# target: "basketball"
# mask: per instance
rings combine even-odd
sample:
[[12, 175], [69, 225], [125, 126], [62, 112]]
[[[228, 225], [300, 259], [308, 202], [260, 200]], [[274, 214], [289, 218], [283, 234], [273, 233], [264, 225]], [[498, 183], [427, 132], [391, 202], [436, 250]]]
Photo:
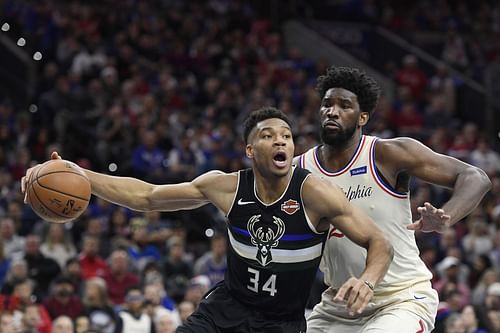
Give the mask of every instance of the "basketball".
[[27, 194], [27, 201], [37, 215], [48, 222], [63, 223], [75, 219], [83, 213], [87, 207], [91, 196], [91, 186], [88, 178], [82, 170], [74, 163], [64, 160], [51, 160], [46, 162], [32, 172], [36, 173], [31, 176], [26, 188]]

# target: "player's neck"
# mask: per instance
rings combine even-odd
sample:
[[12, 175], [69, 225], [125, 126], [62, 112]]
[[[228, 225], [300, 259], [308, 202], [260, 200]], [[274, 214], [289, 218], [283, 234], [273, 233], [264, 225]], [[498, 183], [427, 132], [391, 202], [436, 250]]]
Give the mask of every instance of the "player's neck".
[[330, 145], [325, 143], [320, 147], [318, 156], [322, 165], [330, 170], [338, 170], [342, 168], [349, 162], [356, 151], [360, 141], [362, 137], [362, 133], [360, 132], [352, 136], [352, 138], [342, 144], [336, 145]]
[[286, 176], [278, 177], [274, 176], [270, 177], [258, 176], [255, 177], [256, 194], [260, 201], [266, 204], [273, 203], [281, 197], [288, 186], [291, 178], [293, 174], [293, 169], [290, 169], [290, 172]]

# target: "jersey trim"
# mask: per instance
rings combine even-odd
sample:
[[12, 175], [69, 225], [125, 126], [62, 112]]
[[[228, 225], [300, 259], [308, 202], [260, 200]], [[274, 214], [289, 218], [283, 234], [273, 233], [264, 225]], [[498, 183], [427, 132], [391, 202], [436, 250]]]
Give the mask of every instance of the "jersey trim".
[[232, 203], [229, 210], [228, 211], [225, 217], [228, 218], [234, 206], [236, 199], [237, 198], [240, 184], [240, 177], [242, 169], [237, 172], [237, 185], [232, 202]]
[[[272, 262], [277, 263], [298, 263], [310, 261], [319, 258], [322, 254], [323, 243], [318, 243], [318, 244], [305, 248], [293, 250], [279, 249], [276, 248], [272, 249]], [[236, 240], [232, 234], [231, 229], [228, 229], [229, 239], [231, 246], [238, 255], [244, 258], [256, 261], [258, 247], [247, 245]]]
[[370, 167], [371, 173], [375, 181], [379, 187], [387, 193], [392, 196], [400, 199], [404, 199], [408, 198], [408, 193], [400, 193], [394, 190], [390, 185], [386, 183], [380, 175], [375, 165], [375, 145], [379, 138], [375, 138], [371, 143], [370, 152]]
[[254, 195], [258, 201], [258, 202], [267, 207], [269, 207], [275, 204], [280, 201], [284, 197], [288, 190], [294, 175], [296, 168], [295, 166], [292, 166], [292, 174], [289, 179], [286, 187], [283, 192], [278, 199], [269, 204], [264, 203], [259, 197], [257, 194], [256, 189], [256, 180], [254, 175], [254, 182], [253, 187]]
[[316, 146], [313, 152], [313, 157], [316, 165], [319, 171], [326, 175], [331, 177], [334, 176], [338, 176], [344, 173], [350, 169], [350, 168], [356, 161], [360, 155], [366, 140], [365, 136], [363, 135], [357, 147], [355, 152], [346, 166], [345, 166], [340, 170], [336, 172], [330, 172], [324, 169], [321, 165], [318, 157], [318, 153], [320, 146]]
[[304, 153], [300, 155], [299, 158], [299, 165], [300, 167], [305, 169], [305, 157], [306, 153]]
[[[314, 238], [314, 234], [284, 234], [280, 239], [280, 241], [297, 241], [308, 240]], [[231, 224], [230, 228], [235, 232], [242, 235], [249, 237], [251, 237], [250, 233], [247, 230], [233, 226]]]

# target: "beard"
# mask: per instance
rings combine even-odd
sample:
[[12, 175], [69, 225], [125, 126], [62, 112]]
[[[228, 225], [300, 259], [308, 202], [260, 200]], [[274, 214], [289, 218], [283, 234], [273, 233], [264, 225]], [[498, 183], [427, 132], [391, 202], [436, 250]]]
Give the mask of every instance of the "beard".
[[320, 136], [322, 142], [328, 145], [335, 147], [343, 146], [345, 144], [352, 138], [356, 130], [356, 126], [353, 126], [345, 129], [340, 127], [337, 131], [332, 131], [324, 127], [321, 127]]

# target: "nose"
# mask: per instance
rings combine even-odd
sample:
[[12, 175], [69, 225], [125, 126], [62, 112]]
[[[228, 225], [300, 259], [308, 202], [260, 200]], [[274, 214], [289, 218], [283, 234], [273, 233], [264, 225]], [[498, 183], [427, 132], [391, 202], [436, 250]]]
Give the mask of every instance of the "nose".
[[274, 145], [277, 146], [284, 146], [286, 145], [286, 141], [283, 137], [279, 136], [278, 136], [276, 140], [274, 141]]
[[331, 118], [335, 118], [339, 116], [340, 111], [340, 107], [339, 107], [335, 104], [329, 107], [328, 107], [325, 113], [327, 117]]

